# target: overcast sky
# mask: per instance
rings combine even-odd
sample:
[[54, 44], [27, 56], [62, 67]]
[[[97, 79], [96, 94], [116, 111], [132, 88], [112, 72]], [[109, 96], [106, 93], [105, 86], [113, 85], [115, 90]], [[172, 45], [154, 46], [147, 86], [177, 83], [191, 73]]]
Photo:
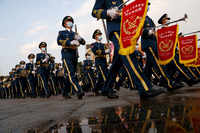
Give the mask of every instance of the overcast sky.
[[[0, 0], [0, 18], [1, 16], [0, 25], [0, 59], [1, 63], [0, 68], [0, 74], [6, 74], [21, 60], [27, 61], [27, 55], [30, 53], [39, 53], [38, 44], [42, 41], [46, 41], [48, 44], [48, 52], [56, 57], [56, 62], [61, 62], [60, 48], [61, 47], [57, 46], [56, 40], [59, 30], [63, 30], [61, 23], [64, 16], [71, 15], [74, 19], [77, 25], [79, 34], [84, 37], [88, 44], [89, 43], [93, 42], [92, 37], [93, 31], [98, 28], [103, 30], [101, 21], [97, 22], [97, 20], [92, 17], [91, 13], [95, 0], [30, 0]], [[153, 19], [156, 24], [161, 15], [168, 13], [172, 20], [178, 19], [184, 16], [185, 13], [187, 13], [189, 18], [187, 22], [180, 23], [180, 27], [179, 31], [186, 33], [193, 31], [200, 30], [200, 23], [199, 10], [200, 0], [150, 0], [151, 4], [151, 7], [148, 15], [153, 18]], [[85, 47], [80, 47], [79, 50], [80, 56], [79, 60], [83, 60], [85, 52]]]

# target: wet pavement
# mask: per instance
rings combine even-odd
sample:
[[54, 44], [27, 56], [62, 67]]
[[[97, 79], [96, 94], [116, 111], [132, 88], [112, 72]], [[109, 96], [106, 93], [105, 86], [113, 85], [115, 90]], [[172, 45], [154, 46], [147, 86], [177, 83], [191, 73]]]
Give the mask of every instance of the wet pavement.
[[120, 89], [120, 98], [117, 100], [112, 100], [102, 97], [98, 97], [86, 96], [81, 102], [75, 98], [68, 100], [63, 99], [61, 96], [56, 97], [52, 97], [49, 99], [37, 99], [7, 100], [1, 101], [0, 114], [0, 133], [8, 132], [13, 133], [17, 132], [34, 133], [200, 133], [200, 84], [197, 84], [191, 87], [185, 87], [170, 93], [163, 94], [155, 98], [148, 100], [140, 100], [136, 92], [125, 89]]
[[[117, 107], [101, 109], [101, 111], [97, 112], [95, 116], [86, 118], [76, 119], [72, 119], [55, 125], [49, 128], [45, 133], [199, 133], [200, 131], [200, 112], [199, 114], [200, 108], [197, 106], [192, 105], [176, 104], [156, 104], [158, 105], [135, 104], [135, 105], [123, 107]], [[37, 132], [37, 130], [29, 130], [29, 132]]]

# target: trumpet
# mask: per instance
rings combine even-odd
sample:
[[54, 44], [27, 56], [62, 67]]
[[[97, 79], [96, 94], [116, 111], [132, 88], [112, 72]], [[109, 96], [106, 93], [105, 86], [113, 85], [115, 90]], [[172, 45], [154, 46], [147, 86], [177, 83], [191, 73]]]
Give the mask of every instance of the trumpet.
[[118, 6], [118, 10], [119, 9], [124, 6], [127, 4], [125, 3], [127, 3], [131, 0], [128, 0], [122, 3], [122, 4]]
[[147, 27], [143, 29], [145, 30], [154, 30], [159, 28], [165, 25], [168, 25], [176, 23], [183, 21], [186, 21], [188, 19], [188, 15], [186, 14], [185, 13], [184, 17], [181, 18], [174, 21], [169, 22], [163, 25], [159, 25], [154, 27]]
[[[196, 32], [192, 32], [184, 34], [182, 35], [184, 36], [193, 34], [200, 33], [200, 31], [194, 31]], [[199, 40], [198, 39], [198, 41], [199, 41]]]
[[[182, 21], [186, 21], [188, 19], [188, 15], [186, 14], [185, 13], [184, 17], [181, 18], [174, 21], [169, 22], [164, 25], [168, 25], [175, 23], [181, 22]], [[155, 28], [159, 28], [163, 26], [163, 25], [158, 25], [160, 26], [156, 26]]]

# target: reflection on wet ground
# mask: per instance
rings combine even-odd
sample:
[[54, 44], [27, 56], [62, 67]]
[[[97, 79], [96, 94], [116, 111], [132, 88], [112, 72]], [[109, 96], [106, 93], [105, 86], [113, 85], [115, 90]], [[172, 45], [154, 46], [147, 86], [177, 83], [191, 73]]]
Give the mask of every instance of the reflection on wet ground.
[[[130, 106], [120, 107], [105, 108], [98, 111], [92, 116], [88, 118], [71, 119], [67, 121], [61, 122], [55, 125], [48, 129], [45, 133], [200, 133], [200, 98], [184, 98], [176, 97], [168, 99], [167, 98], [158, 100], [143, 101], [139, 104], [135, 104]], [[29, 130], [28, 133], [38, 133], [41, 131], [33, 130]]]

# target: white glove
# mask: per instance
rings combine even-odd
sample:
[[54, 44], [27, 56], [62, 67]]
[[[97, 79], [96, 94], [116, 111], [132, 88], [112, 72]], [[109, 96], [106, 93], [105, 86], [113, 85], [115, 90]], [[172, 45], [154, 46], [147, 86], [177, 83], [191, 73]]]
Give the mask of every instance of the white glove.
[[111, 53], [110, 52], [110, 49], [106, 49], [105, 52], [107, 54]]
[[107, 15], [111, 17], [111, 19], [115, 19], [118, 15], [119, 17], [120, 12], [117, 7], [112, 8], [107, 10]]
[[45, 58], [42, 62], [45, 63], [43, 62], [47, 62], [49, 58]]
[[56, 74], [56, 70], [54, 70], [53, 73]]
[[80, 44], [78, 40], [73, 40], [72, 42], [71, 40], [71, 45], [79, 46]]
[[76, 34], [74, 38], [76, 40], [81, 40], [82, 38], [80, 35]]
[[48, 61], [50, 57], [46, 54], [45, 56], [45, 60], [44, 58], [43, 62], [47, 62]]
[[35, 67], [32, 69], [35, 71], [38, 69]]
[[153, 30], [149, 30], [148, 34], [151, 35], [155, 34], [155, 31]]
[[142, 58], [146, 58], [147, 57], [145, 52], [143, 56], [142, 57]]
[[112, 65], [113, 64], [109, 64], [108, 67], [108, 69], [110, 69]]
[[35, 71], [32, 71], [32, 74], [35, 74]]

